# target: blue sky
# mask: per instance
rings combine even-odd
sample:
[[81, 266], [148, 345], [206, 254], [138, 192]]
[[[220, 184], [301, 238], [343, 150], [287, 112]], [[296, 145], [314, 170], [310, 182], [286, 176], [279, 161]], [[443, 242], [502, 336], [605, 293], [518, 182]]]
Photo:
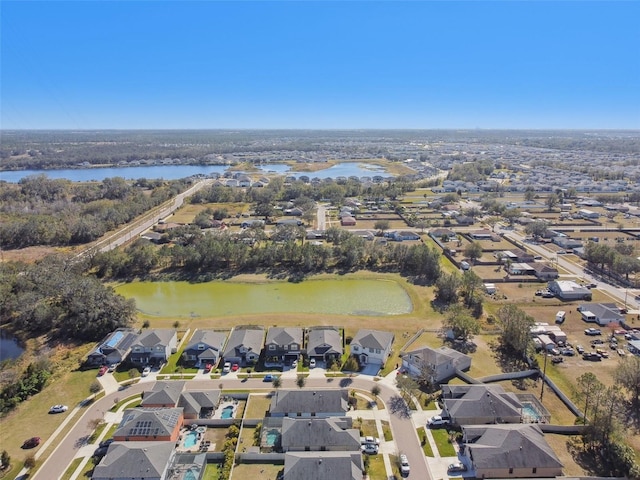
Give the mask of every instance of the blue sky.
[[250, 128], [640, 128], [640, 1], [494, 1], [368, 1], [288, 1], [284, 2], [160, 1], [1, 1], [1, 125], [3, 129]]

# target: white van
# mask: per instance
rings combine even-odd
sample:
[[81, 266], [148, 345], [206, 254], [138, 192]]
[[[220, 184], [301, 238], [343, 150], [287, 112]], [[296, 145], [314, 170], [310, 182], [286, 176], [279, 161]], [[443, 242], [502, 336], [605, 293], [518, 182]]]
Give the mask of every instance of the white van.
[[561, 324], [565, 321], [566, 317], [566, 312], [564, 311], [558, 311], [556, 315], [555, 322], [557, 324]]
[[470, 269], [470, 264], [468, 262], [464, 261], [463, 260], [460, 264], [460, 268], [465, 271]]

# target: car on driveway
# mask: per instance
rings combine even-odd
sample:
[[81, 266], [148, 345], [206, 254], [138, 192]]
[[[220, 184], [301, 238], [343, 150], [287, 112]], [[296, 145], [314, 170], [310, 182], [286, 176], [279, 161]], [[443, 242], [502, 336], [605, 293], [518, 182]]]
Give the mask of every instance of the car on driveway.
[[141, 376], [144, 377], [148, 376], [151, 372], [151, 368], [148, 366], [143, 369]]
[[235, 363], [231, 365], [231, 371], [235, 372], [239, 370], [239, 364]]
[[99, 369], [98, 374], [98, 376], [103, 376], [108, 371], [108, 367], [107, 366], [103, 366]]
[[115, 372], [117, 368], [117, 364], [114, 363], [110, 365], [109, 366], [107, 371], [110, 373], [111, 373]]
[[448, 467], [448, 472], [450, 473], [464, 472], [468, 471], [466, 465], [461, 462], [457, 462], [450, 464]]
[[361, 443], [363, 445], [371, 444], [374, 445], [379, 446], [380, 443], [380, 439], [376, 437], [370, 436], [366, 436], [364, 437], [360, 437]]
[[222, 371], [222, 373], [229, 373], [231, 370], [231, 363], [229, 362], [225, 362]]
[[316, 360], [313, 358], [311, 358], [309, 362], [309, 367], [311, 368], [315, 368], [316, 366]]
[[427, 426], [432, 428], [450, 425], [450, 419], [448, 418], [443, 418], [443, 417], [439, 415], [430, 418], [427, 423]]
[[409, 464], [407, 456], [405, 454], [401, 454], [399, 459], [400, 467], [400, 471], [403, 477], [407, 477], [409, 475], [410, 471], [410, 464]]
[[29, 449], [37, 447], [39, 445], [41, 440], [40, 437], [32, 437], [24, 441], [21, 448], [25, 449]]
[[58, 413], [62, 413], [67, 411], [68, 410], [68, 406], [59, 404], [60, 405], [55, 405], [50, 408], [49, 413], [53, 413], [51, 414]]
[[211, 370], [213, 366], [209, 363], [207, 363], [204, 368], [203, 371], [205, 373], [209, 373]]
[[114, 441], [113, 438], [111, 438], [106, 440], [105, 440], [99, 443], [99, 447], [108, 447]]
[[585, 335], [591, 336], [595, 336], [602, 335], [602, 334], [601, 330], [596, 328], [591, 327], [584, 330]]
[[378, 454], [378, 448], [379, 447], [374, 444], [367, 444], [361, 446], [361, 450], [362, 452], [367, 454], [372, 455]]

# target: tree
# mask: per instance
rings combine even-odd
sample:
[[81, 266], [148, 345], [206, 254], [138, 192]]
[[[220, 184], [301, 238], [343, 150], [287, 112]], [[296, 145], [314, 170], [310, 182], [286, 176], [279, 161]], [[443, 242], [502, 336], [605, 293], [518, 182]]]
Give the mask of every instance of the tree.
[[640, 357], [633, 355], [627, 355], [619, 360], [617, 369], [614, 372], [614, 376], [616, 383], [628, 390], [631, 395], [633, 405], [637, 412], [640, 407]]
[[91, 394], [96, 394], [102, 390], [102, 386], [99, 381], [96, 380], [92, 382], [89, 387], [89, 390]]
[[553, 193], [548, 196], [546, 202], [547, 207], [548, 211], [552, 211], [559, 201], [559, 197], [557, 194]]
[[604, 386], [592, 372], [587, 372], [577, 378], [577, 383], [578, 387], [577, 394], [579, 398], [584, 399], [583, 419], [586, 424], [590, 406], [593, 399], [598, 391], [602, 390]]
[[385, 231], [389, 229], [390, 223], [388, 220], [377, 220], [374, 224], [374, 229], [380, 231], [380, 234], [383, 235]]
[[35, 467], [36, 463], [36, 460], [34, 455], [30, 455], [25, 458], [23, 465], [27, 470], [30, 470]]
[[530, 329], [534, 322], [533, 318], [529, 316], [515, 305], [511, 304], [502, 307], [497, 311], [498, 322], [501, 328], [500, 339], [502, 346], [512, 353], [516, 357], [524, 360], [531, 349], [532, 343], [530, 333]]
[[282, 384], [282, 379], [279, 377], [281, 376], [274, 376], [272, 382], [273, 387], [276, 389], [280, 388]]
[[360, 368], [357, 358], [352, 355], [347, 358], [347, 359], [344, 365], [343, 370], [346, 371], [354, 372], [358, 372]]
[[139, 376], [140, 375], [138, 370], [135, 368], [133, 368], [128, 371], [128, 377], [132, 380]]
[[483, 286], [483, 281], [474, 271], [468, 270], [463, 273], [461, 283], [460, 291], [461, 295], [465, 298], [466, 303], [469, 305], [477, 294], [478, 290]]
[[456, 274], [452, 273], [445, 273], [437, 279], [435, 289], [436, 297], [436, 301], [446, 304], [456, 303], [458, 299], [458, 289], [461, 283], [460, 277]]
[[409, 402], [413, 394], [418, 388], [418, 383], [408, 375], [404, 374], [396, 376], [396, 385], [400, 391], [401, 395], [405, 402]]
[[299, 388], [303, 388], [306, 384], [306, 376], [303, 374], [298, 374], [296, 380], [296, 384]]
[[443, 328], [446, 330], [451, 330], [453, 334], [453, 338], [459, 338], [466, 342], [472, 340], [474, 336], [480, 332], [480, 325], [469, 313], [469, 311], [460, 305], [454, 305], [448, 310], [443, 322]]
[[525, 200], [528, 201], [533, 201], [535, 198], [535, 191], [532, 186], [528, 186], [525, 190], [524, 195]]
[[371, 390], [372, 396], [373, 394], [375, 400], [381, 393], [381, 389], [379, 385], [376, 384], [372, 386]]
[[0, 469], [5, 470], [9, 468], [11, 464], [11, 460], [10, 456], [6, 450], [3, 450], [0, 455]]
[[431, 391], [434, 389], [435, 383], [434, 385], [436, 371], [435, 366], [431, 364], [427, 361], [423, 360], [420, 364], [418, 372], [415, 377], [415, 380], [419, 387], [427, 391]]
[[505, 210], [503, 214], [502, 212], [502, 216], [511, 226], [514, 224], [515, 220], [521, 216], [520, 210], [513, 208]]
[[464, 249], [464, 256], [474, 262], [480, 258], [481, 258], [483, 253], [483, 249], [481, 245], [477, 242], [472, 242], [466, 245]]
[[538, 220], [540, 221], [535, 221], [525, 226], [525, 232], [530, 235], [534, 237], [542, 237], [548, 229], [548, 225], [546, 221]]

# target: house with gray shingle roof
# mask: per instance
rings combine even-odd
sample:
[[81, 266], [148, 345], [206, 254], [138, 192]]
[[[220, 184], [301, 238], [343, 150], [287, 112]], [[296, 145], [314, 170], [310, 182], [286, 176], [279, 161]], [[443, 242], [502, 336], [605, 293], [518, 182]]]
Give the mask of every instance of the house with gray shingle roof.
[[219, 404], [221, 391], [219, 390], [205, 390], [201, 391], [186, 391], [182, 392], [176, 406], [183, 408], [184, 419], [202, 419], [211, 418]]
[[182, 356], [185, 361], [195, 364], [207, 364], [215, 365], [218, 363], [227, 339], [227, 332], [208, 330], [197, 330], [193, 335], [184, 350]]
[[348, 390], [344, 389], [314, 390], [277, 390], [272, 397], [268, 415], [274, 417], [278, 416], [301, 417], [333, 417], [331, 416], [344, 417], [348, 409]]
[[283, 452], [294, 451], [360, 451], [360, 430], [352, 428], [352, 419], [348, 417], [313, 418], [307, 419], [285, 417], [283, 420], [281, 432], [281, 447]]
[[88, 355], [87, 365], [99, 365], [114, 364], [122, 362], [130, 352], [131, 347], [136, 341], [138, 337], [138, 333], [131, 329], [119, 329], [106, 336], [95, 350]]
[[424, 368], [430, 368], [433, 383], [440, 383], [452, 378], [455, 374], [456, 370], [464, 371], [469, 369], [471, 365], [471, 357], [467, 355], [445, 346], [442, 346], [436, 349], [425, 347], [405, 353], [402, 358], [402, 368], [407, 371], [411, 376], [419, 376]]
[[286, 364], [291, 364], [292, 361], [298, 360], [301, 354], [304, 353], [303, 346], [304, 333], [302, 327], [270, 327], [267, 333], [264, 350], [265, 367], [282, 367]]
[[157, 381], [151, 391], [143, 392], [143, 398], [141, 406], [146, 408], [157, 407], [175, 407], [184, 388], [186, 382], [182, 381]]
[[623, 325], [625, 319], [624, 315], [620, 313], [620, 309], [614, 303], [588, 303], [579, 305], [578, 309], [584, 322], [594, 322], [601, 326], [605, 326], [611, 324]]
[[297, 452], [285, 454], [285, 463], [283, 480], [362, 480], [363, 476], [363, 465], [362, 454], [359, 452]]
[[355, 335], [350, 344], [350, 353], [358, 358], [360, 365], [371, 364], [378, 364], [382, 367], [385, 363], [391, 353], [392, 346], [394, 339], [394, 334], [390, 332], [366, 329], [361, 329]]
[[146, 442], [114, 442], [109, 447], [107, 453], [95, 467], [91, 476], [92, 480], [134, 479], [141, 480], [163, 480], [167, 478], [168, 468], [174, 456], [174, 442]]
[[340, 361], [343, 351], [342, 336], [338, 330], [332, 327], [314, 327], [308, 330], [307, 353], [309, 359], [313, 358], [317, 361], [321, 361], [325, 362], [331, 359]]
[[519, 398], [513, 393], [504, 391], [501, 385], [495, 384], [488, 385], [482, 384], [475, 385], [443, 385], [442, 393], [444, 406], [442, 416], [450, 417], [453, 425], [475, 425], [505, 423], [520, 423], [522, 416], [522, 404]]
[[471, 459], [476, 478], [486, 478], [551, 477], [562, 476], [562, 463], [546, 441], [543, 432], [537, 424], [511, 424], [509, 425], [473, 426], [462, 426], [464, 451]]
[[222, 356], [225, 362], [237, 363], [242, 366], [253, 365], [258, 361], [264, 340], [264, 328], [259, 326], [248, 326], [246, 327], [238, 327], [234, 328], [229, 338]]
[[155, 365], [167, 362], [171, 354], [176, 352], [177, 346], [177, 334], [175, 329], [151, 329], [143, 331], [131, 347], [131, 351], [129, 358], [131, 363], [138, 366]]

